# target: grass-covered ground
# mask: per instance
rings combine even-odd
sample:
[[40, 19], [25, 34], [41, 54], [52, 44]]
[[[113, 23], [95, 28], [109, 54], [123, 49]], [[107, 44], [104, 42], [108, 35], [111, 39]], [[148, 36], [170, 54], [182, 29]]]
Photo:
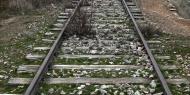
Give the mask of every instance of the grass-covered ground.
[[[50, 5], [45, 8], [36, 9], [29, 12], [24, 12], [24, 14], [20, 14], [20, 12], [16, 13], [18, 14], [12, 13], [11, 10], [9, 15], [9, 13], [6, 13], [10, 11], [6, 11], [5, 13], [1, 12], [0, 15], [4, 18], [0, 19], [0, 33], [1, 37], [0, 42], [0, 94], [5, 93], [23, 93], [25, 90], [25, 86], [20, 85], [16, 86], [8, 85], [8, 82], [9, 78], [13, 77], [17, 77], [21, 76], [26, 77], [33, 76], [33, 74], [27, 75], [29, 74], [20, 75], [22, 74], [17, 74], [17, 69], [19, 65], [26, 64], [41, 64], [41, 61], [30, 61], [25, 58], [26, 54], [30, 53], [33, 47], [36, 46], [43, 44], [41, 40], [44, 36], [44, 32], [48, 31], [50, 25], [52, 25], [56, 18], [58, 14], [58, 13], [62, 12], [64, 8], [64, 4], [59, 4], [54, 6], [56, 6], [56, 8], [54, 8]], [[8, 17], [3, 17], [5, 15]]]

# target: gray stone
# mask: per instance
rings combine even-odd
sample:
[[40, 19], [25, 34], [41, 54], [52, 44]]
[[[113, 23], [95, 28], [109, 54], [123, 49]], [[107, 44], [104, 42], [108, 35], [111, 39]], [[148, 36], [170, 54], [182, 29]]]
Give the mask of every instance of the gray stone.
[[52, 88], [51, 87], [48, 91], [49, 94], [53, 94], [55, 90]]
[[83, 91], [79, 90], [81, 91], [77, 91], [79, 92], [76, 94], [81, 95], [82, 95]]
[[125, 95], [125, 93], [124, 92], [120, 92], [119, 95]]
[[150, 85], [152, 88], [156, 88], [157, 85], [156, 84], [155, 80], [152, 80], [150, 84]]
[[137, 91], [133, 94], [136, 95], [141, 95], [139, 91]]
[[62, 90], [60, 93], [62, 95], [66, 95], [66, 92]]
[[154, 93], [156, 91], [155, 88], [149, 88], [150, 93]]

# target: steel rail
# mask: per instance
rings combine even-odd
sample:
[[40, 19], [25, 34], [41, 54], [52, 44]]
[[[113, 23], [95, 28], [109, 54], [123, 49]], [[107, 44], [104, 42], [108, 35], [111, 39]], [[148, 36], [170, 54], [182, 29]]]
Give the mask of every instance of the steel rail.
[[169, 88], [165, 78], [164, 77], [155, 59], [149, 47], [148, 46], [148, 45], [145, 39], [140, 30], [138, 25], [133, 16], [133, 15], [130, 10], [126, 2], [126, 0], [122, 0], [123, 8], [124, 6], [125, 10], [129, 15], [134, 25], [137, 32], [138, 32], [138, 36], [139, 35], [144, 46], [149, 57], [154, 69], [155, 70], [161, 84], [164, 90], [164, 94], [167, 95], [172, 95], [172, 94]]
[[80, 8], [80, 7], [84, 0], [80, 0], [74, 11], [74, 12], [69, 18], [65, 24], [65, 25], [62, 30], [60, 34], [59, 33], [58, 37], [51, 48], [49, 52], [43, 61], [42, 65], [41, 65], [32, 81], [31, 82], [26, 91], [24, 94], [25, 95], [36, 95], [37, 90], [42, 80], [44, 75], [45, 75], [48, 70], [48, 67], [51, 66], [51, 62], [52, 62], [57, 50], [58, 50], [60, 45], [61, 45], [61, 41], [63, 37], [65, 31], [71, 20], [72, 20], [76, 13]]

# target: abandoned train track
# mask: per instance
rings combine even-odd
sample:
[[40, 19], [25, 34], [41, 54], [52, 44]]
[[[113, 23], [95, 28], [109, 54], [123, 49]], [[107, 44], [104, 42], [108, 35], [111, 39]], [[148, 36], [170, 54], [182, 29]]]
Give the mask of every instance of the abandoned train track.
[[[158, 43], [154, 41], [146, 41], [142, 34], [136, 21], [137, 20], [143, 20], [142, 14], [141, 14], [139, 9], [135, 8], [135, 4], [131, 1], [123, 0], [79, 0], [72, 0], [74, 9], [67, 9], [63, 14], [62, 12], [50, 31], [45, 33], [46, 39], [42, 39], [45, 45], [34, 47], [34, 53], [26, 55], [26, 59], [34, 61], [44, 60], [42, 64], [26, 65], [19, 66], [17, 73], [24, 73], [33, 74], [34, 79], [30, 77], [20, 78], [12, 78], [9, 80], [9, 84], [19, 85], [20, 84], [29, 84], [25, 93], [25, 95], [33, 95], [37, 93], [53, 94], [57, 93], [65, 95], [96, 95], [97, 93], [101, 93], [101, 95], [107, 95], [108, 92], [112, 95], [124, 95], [128, 94], [130, 95], [153, 94], [162, 95], [160, 94], [172, 95], [168, 84], [190, 83], [184, 79], [165, 79], [161, 71], [161, 70], [172, 70], [177, 68], [172, 65], [158, 65], [155, 59], [155, 57], [162, 59], [168, 59], [168, 57], [158, 56], [154, 56], [147, 44]], [[53, 87], [57, 87], [57, 89], [50, 88], [47, 92], [48, 85]], [[48, 52], [47, 56], [44, 52]]]

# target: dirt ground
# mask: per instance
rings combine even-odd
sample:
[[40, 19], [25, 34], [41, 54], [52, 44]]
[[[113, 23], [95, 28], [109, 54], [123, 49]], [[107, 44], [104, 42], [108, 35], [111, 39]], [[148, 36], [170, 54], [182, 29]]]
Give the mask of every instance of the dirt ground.
[[190, 19], [185, 19], [179, 16], [176, 11], [170, 11], [170, 10], [172, 6], [170, 2], [167, 1], [169, 0], [138, 0], [140, 1], [140, 5], [143, 12], [146, 18], [153, 23], [158, 27], [160, 28], [165, 32], [175, 34], [180, 34], [186, 36], [190, 36]]
[[[45, 23], [50, 22], [46, 20], [54, 20], [56, 16], [59, 13], [66, 7], [68, 6], [65, 6], [70, 4], [71, 3], [66, 0], [61, 3], [52, 4], [54, 3], [52, 3], [50, 4], [37, 9], [31, 10], [25, 11], [27, 12], [18, 11], [18, 12], [6, 10], [2, 12], [0, 12], [0, 43], [4, 43], [9, 42], [16, 37], [20, 36], [21, 35], [29, 35], [34, 33], [32, 32], [39, 32], [39, 28]], [[52, 19], [53, 17], [54, 19]]]
[[0, 41], [5, 42], [7, 42], [19, 35], [21, 35], [23, 33], [27, 33], [28, 24], [32, 22], [36, 22], [34, 21], [40, 18], [40, 16], [14, 16], [16, 17], [12, 17], [1, 21], [0, 24]]

